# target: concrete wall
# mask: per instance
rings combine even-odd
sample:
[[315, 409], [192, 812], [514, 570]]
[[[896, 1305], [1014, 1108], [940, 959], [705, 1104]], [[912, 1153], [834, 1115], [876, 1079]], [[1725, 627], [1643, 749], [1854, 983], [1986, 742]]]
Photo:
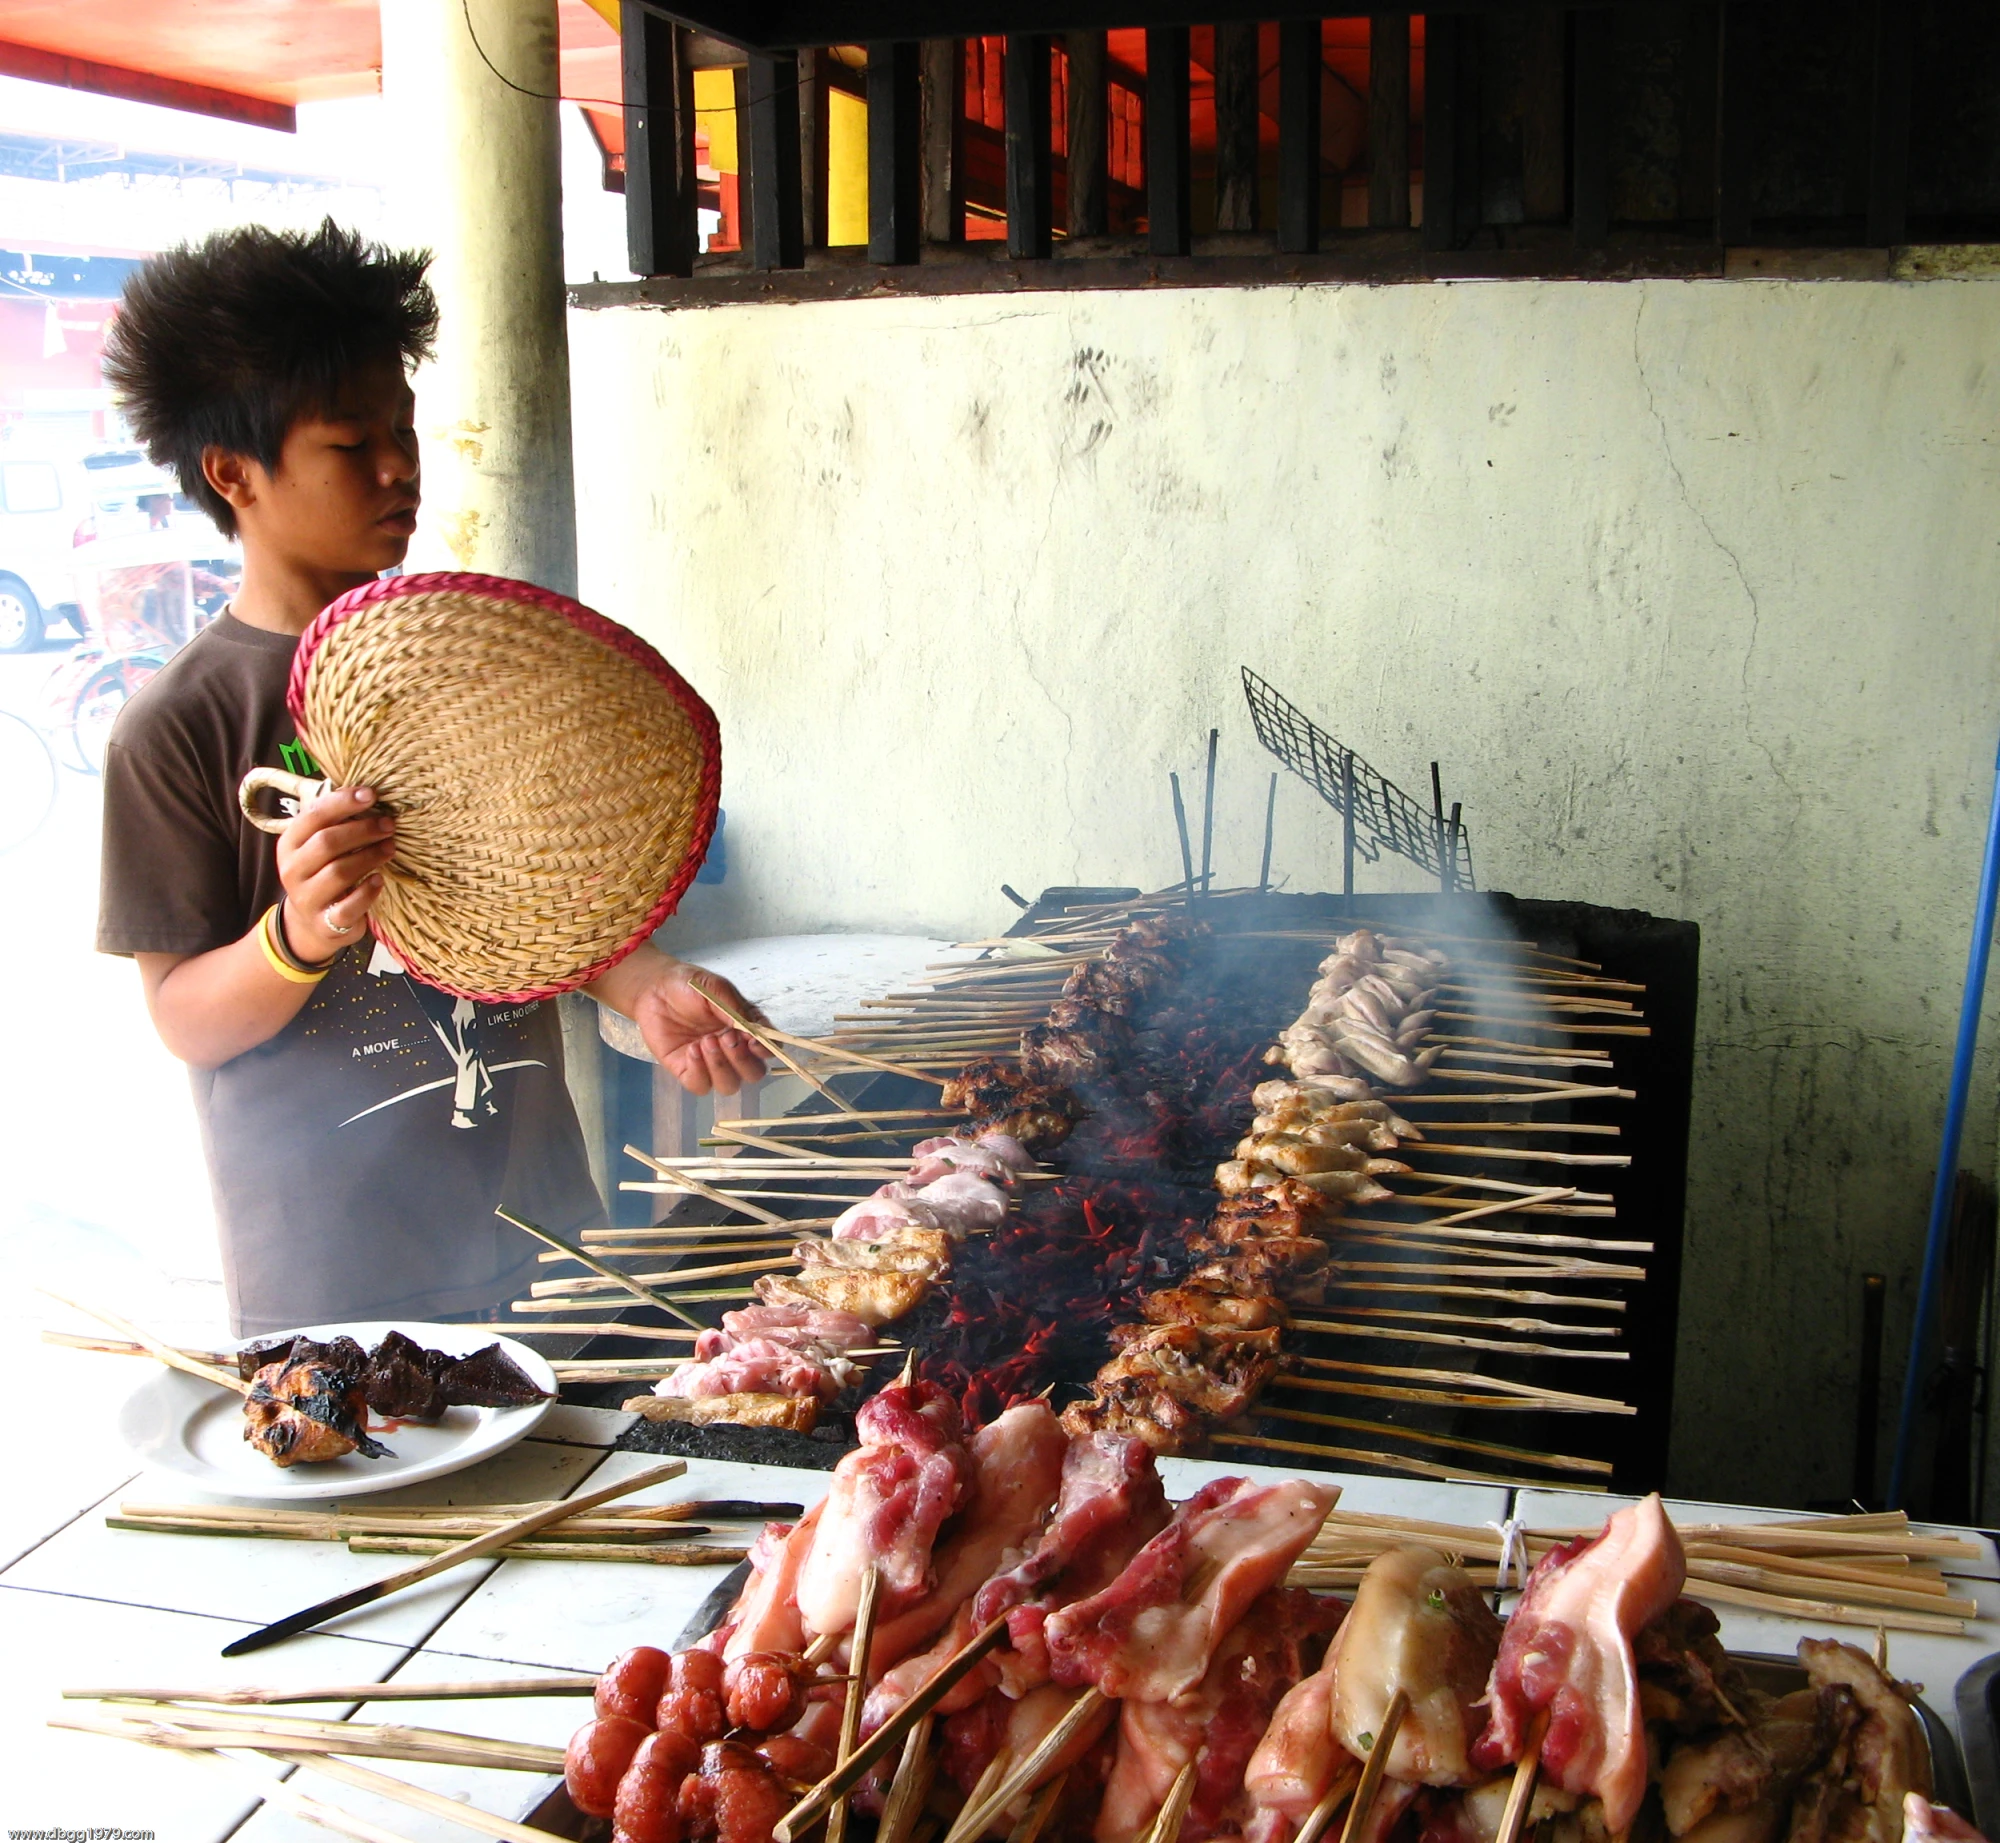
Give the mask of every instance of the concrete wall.
[[[1249, 663], [1414, 791], [1434, 755], [1466, 809], [1483, 886], [1641, 907], [1703, 925], [1705, 971], [1673, 1484], [1685, 1493], [1781, 1502], [1844, 1492], [1863, 1270], [1891, 1274], [1890, 1364], [1899, 1377], [2000, 713], [1999, 283], [1478, 284], [1054, 295], [572, 315], [583, 595], [653, 638], [717, 705], [725, 725], [731, 878], [711, 928], [989, 931], [1008, 917], [997, 883], [1164, 882], [1178, 874], [1165, 774], [1195, 771], [1209, 724], [1223, 728], [1220, 869], [1254, 878], [1266, 774], [1235, 677]], [[1279, 794], [1276, 870], [1296, 888], [1338, 887], [1338, 825], [1289, 778]], [[1990, 1082], [1967, 1151], [1991, 1168]]]

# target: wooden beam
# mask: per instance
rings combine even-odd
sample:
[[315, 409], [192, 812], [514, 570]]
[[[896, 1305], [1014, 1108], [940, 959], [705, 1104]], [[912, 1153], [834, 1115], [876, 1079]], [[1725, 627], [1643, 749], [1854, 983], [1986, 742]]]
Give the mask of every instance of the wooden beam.
[[921, 245], [921, 103], [918, 41], [876, 41], [867, 46], [867, 125], [869, 258], [872, 263], [891, 265], [917, 263]]
[[1410, 14], [1406, 13], [1378, 13], [1371, 16], [1368, 135], [1369, 165], [1369, 223], [1371, 228], [1407, 229], [1411, 222], [1410, 175], [1411, 60]]
[[1149, 253], [1158, 256], [1187, 255], [1191, 247], [1191, 176], [1189, 90], [1189, 32], [1185, 26], [1146, 28], [1147, 83], [1144, 121]]
[[295, 109], [290, 104], [125, 67], [106, 64], [22, 44], [0, 41], [0, 74], [249, 124], [288, 133], [296, 131]]
[[1104, 31], [1068, 33], [1064, 41], [1067, 75], [1066, 230], [1071, 238], [1104, 236], [1108, 233], [1108, 40]]
[[[1178, 28], [1272, 17], [1271, 0], [1004, 0], [846, 0], [673, 0], [673, 11], [736, 44], [766, 48], [862, 43], [880, 39], [1130, 28]], [[1452, 0], [1456, 9], [1465, 16], [1517, 11], [1525, 0]], [[1606, 0], [1610, 4], [1657, 7], [1660, 0]], [[667, 0], [648, 0], [664, 8]]]
[[626, 158], [625, 195], [629, 266], [637, 276], [691, 276], [698, 248], [693, 79], [686, 32], [633, 0], [622, 0], [621, 61]]
[[1443, 252], [1457, 248], [1461, 195], [1466, 178], [1461, 157], [1462, 61], [1459, 44], [1467, 23], [1458, 15], [1433, 13], [1427, 17], [1425, 83], [1422, 241], [1426, 249]]
[[798, 131], [801, 178], [801, 209], [804, 245], [808, 249], [827, 248], [828, 226], [827, 210], [829, 159], [829, 74], [830, 52], [821, 47], [799, 51]]
[[1317, 17], [1279, 22], [1279, 158], [1278, 247], [1283, 253], [1310, 253], [1319, 249], [1322, 200], [1321, 169], [1321, 105], [1322, 59], [1321, 22]]
[[1259, 164], [1258, 25], [1254, 20], [1219, 24], [1214, 29], [1214, 67], [1216, 226], [1218, 232], [1256, 231], [1259, 218]]
[[965, 120], [965, 49], [963, 40], [950, 38], [923, 40], [920, 56], [922, 139], [921, 204], [923, 241], [940, 245], [961, 245], [965, 240], [964, 124]]
[[1044, 34], [1008, 35], [1005, 48], [1005, 184], [1009, 255], [1018, 259], [1043, 260], [1052, 254], [1052, 165], [1051, 125], [1052, 40]]
[[1571, 139], [1571, 221], [1573, 238], [1580, 247], [1601, 245], [1610, 231], [1610, 150], [1613, 74], [1613, 21], [1608, 11], [1585, 7], [1571, 13], [1572, 128]]
[[1682, 221], [1712, 226], [1715, 214], [1717, 135], [1718, 6], [1711, 0], [1687, 8], [1680, 114], [1680, 151], [1677, 175], [1677, 213]]
[[1866, 200], [1866, 243], [1877, 248], [1904, 242], [1907, 229], [1914, 9], [1902, 0], [1864, 0], [1857, 23], [1863, 27], [1862, 53], [1871, 63]]
[[738, 161], [737, 216], [737, 238], [739, 250], [746, 256], [752, 256], [755, 236], [755, 211], [751, 167], [748, 57], [730, 66], [732, 111]]
[[751, 54], [747, 68], [747, 93], [751, 254], [753, 266], [759, 269], [796, 269], [804, 264], [803, 175], [800, 154], [799, 53]]
[[1753, 0], [1722, 0], [1716, 46], [1717, 126], [1715, 240], [1724, 246], [1745, 244], [1751, 241], [1757, 141], [1756, 102], [1758, 19]]

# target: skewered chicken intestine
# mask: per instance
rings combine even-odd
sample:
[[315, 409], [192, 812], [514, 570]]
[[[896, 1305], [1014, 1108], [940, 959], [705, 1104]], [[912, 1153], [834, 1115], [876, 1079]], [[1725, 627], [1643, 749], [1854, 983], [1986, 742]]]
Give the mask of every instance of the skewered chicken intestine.
[[1494, 1772], [1519, 1759], [1536, 1713], [1547, 1709], [1550, 1718], [1540, 1752], [1543, 1769], [1562, 1789], [1602, 1800], [1606, 1825], [1615, 1833], [1627, 1829], [1636, 1815], [1646, 1790], [1647, 1758], [1632, 1640], [1638, 1630], [1674, 1603], [1687, 1576], [1683, 1552], [1657, 1493], [1612, 1515], [1601, 1534], [1551, 1549], [1537, 1564], [1507, 1625], [1488, 1686], [1489, 1726], [1473, 1747], [1472, 1762], [1483, 1771]]
[[1334, 1679], [1329, 1718], [1332, 1737], [1350, 1754], [1364, 1756], [1383, 1727], [1389, 1704], [1399, 1689], [1408, 1694], [1409, 1706], [1390, 1753], [1386, 1770], [1395, 1779], [1435, 1786], [1467, 1785], [1486, 1774], [1473, 1768], [1468, 1749], [1483, 1727], [1478, 1709], [1501, 1642], [1502, 1626], [1467, 1575], [1433, 1550], [1413, 1546], [1389, 1550], [1370, 1564], [1329, 1654], [1328, 1667]]
[[1339, 1497], [1338, 1488], [1293, 1479], [1267, 1485], [1228, 1477], [1211, 1481], [1181, 1505], [1172, 1519], [1103, 1591], [1055, 1611], [1045, 1626], [1054, 1680], [1071, 1686], [1093, 1684], [1109, 1696], [1161, 1701], [1186, 1693], [1202, 1680], [1220, 1642], [1255, 1598], [1282, 1580]]
[[852, 1628], [867, 1571], [872, 1564], [881, 1576], [880, 1614], [900, 1610], [921, 1596], [932, 1583], [932, 1548], [941, 1526], [959, 1506], [971, 1473], [957, 1404], [945, 1390], [930, 1382], [893, 1383], [866, 1402], [856, 1414], [856, 1432], [862, 1444], [842, 1458], [835, 1470], [814, 1544], [798, 1576], [797, 1599], [805, 1629], [813, 1635], [844, 1632]]

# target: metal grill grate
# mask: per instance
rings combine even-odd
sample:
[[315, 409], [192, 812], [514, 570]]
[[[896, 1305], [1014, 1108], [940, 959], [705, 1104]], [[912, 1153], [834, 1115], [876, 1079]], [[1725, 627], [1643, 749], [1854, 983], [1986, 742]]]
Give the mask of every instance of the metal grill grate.
[[1352, 862], [1356, 854], [1373, 864], [1386, 852], [1401, 856], [1435, 879], [1446, 893], [1475, 889], [1469, 838], [1456, 803], [1446, 814], [1440, 797], [1429, 811], [1316, 724], [1252, 670], [1244, 666], [1241, 676], [1257, 736], [1269, 751], [1316, 790], [1343, 818], [1343, 849], [1346, 889], [1352, 893]]

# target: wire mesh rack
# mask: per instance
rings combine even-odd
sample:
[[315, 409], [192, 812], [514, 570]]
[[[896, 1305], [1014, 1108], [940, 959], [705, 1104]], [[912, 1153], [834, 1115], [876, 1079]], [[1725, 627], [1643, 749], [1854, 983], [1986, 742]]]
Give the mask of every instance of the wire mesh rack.
[[1386, 852], [1405, 859], [1436, 880], [1445, 893], [1475, 889], [1470, 841], [1457, 803], [1445, 810], [1436, 765], [1432, 764], [1433, 804], [1429, 810], [1324, 730], [1251, 669], [1244, 666], [1241, 679], [1259, 741], [1342, 815], [1344, 882], [1352, 894], [1354, 858], [1377, 863]]

